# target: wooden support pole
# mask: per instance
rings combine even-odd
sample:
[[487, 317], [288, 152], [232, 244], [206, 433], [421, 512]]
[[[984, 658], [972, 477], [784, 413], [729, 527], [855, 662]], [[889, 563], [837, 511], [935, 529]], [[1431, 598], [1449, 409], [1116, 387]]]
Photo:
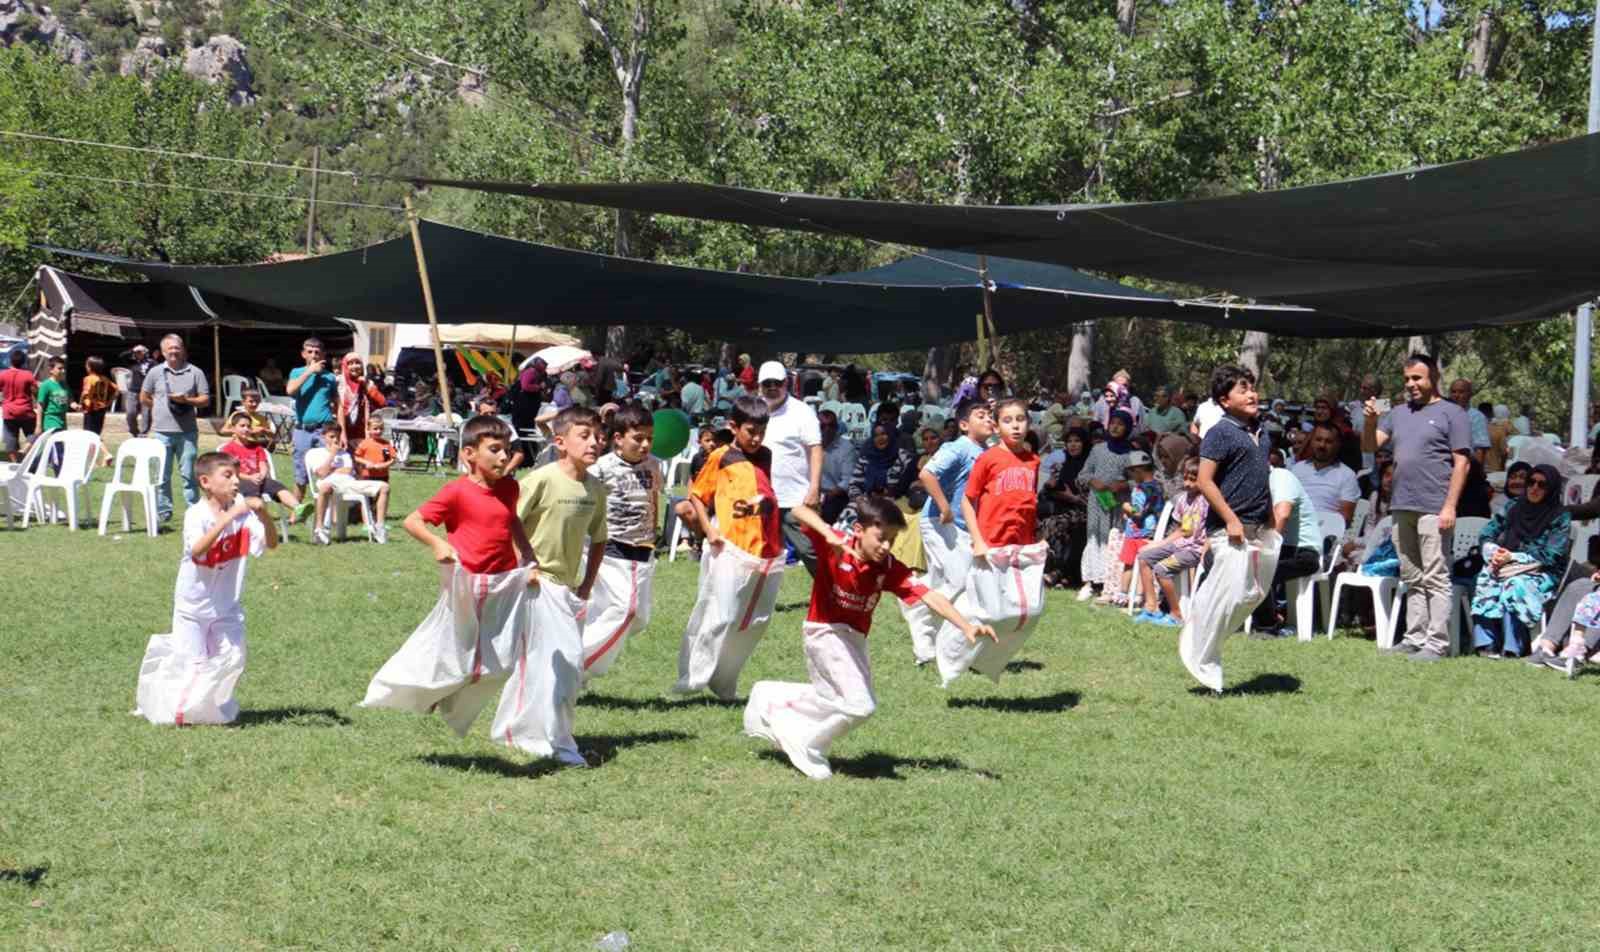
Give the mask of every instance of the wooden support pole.
[[513, 322], [511, 338], [506, 355], [506, 374], [510, 378], [501, 382], [509, 390], [516, 377], [517, 371], [514, 355], [518, 329], [518, 325]]
[[320, 155], [320, 146], [313, 146], [311, 173], [310, 196], [308, 206], [305, 245], [305, 252], [308, 256], [313, 253], [316, 207], [318, 188], [318, 174]]
[[220, 325], [213, 322], [214, 376], [211, 389], [212, 397], [211, 416], [220, 418], [224, 409], [222, 367], [220, 349]]
[[[978, 255], [980, 281], [983, 294], [983, 319], [986, 326], [989, 343], [988, 351], [995, 360], [998, 356], [998, 346], [996, 329], [994, 324], [991, 285], [986, 255]], [[979, 369], [980, 374], [988, 369], [988, 365], [980, 360], [981, 365]]]
[[435, 309], [419, 228], [418, 219], [412, 198], [409, 194], [403, 199], [406, 218], [413, 241], [415, 256], [427, 315], [430, 326], [440, 393], [447, 422], [454, 419], [449, 384]]

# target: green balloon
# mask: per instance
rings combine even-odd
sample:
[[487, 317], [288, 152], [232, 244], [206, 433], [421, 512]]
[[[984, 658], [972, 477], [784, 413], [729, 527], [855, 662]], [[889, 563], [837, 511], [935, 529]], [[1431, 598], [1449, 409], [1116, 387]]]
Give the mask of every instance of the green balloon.
[[691, 422], [687, 414], [678, 409], [662, 409], [653, 413], [653, 436], [651, 452], [658, 459], [669, 460], [681, 453], [688, 444]]

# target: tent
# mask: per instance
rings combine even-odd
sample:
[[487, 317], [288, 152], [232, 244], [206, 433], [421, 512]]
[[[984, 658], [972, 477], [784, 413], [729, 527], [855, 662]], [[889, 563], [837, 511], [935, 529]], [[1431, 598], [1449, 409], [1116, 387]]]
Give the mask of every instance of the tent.
[[[1600, 232], [1600, 135], [1590, 135], [1504, 155], [1309, 187], [1193, 200], [1114, 205], [956, 206], [855, 200], [686, 183], [544, 184], [420, 179], [415, 184], [464, 188], [617, 208], [963, 250], [1222, 289], [1261, 300], [1313, 307], [1321, 315], [1313, 336], [1431, 333], [1542, 319], [1593, 297], [1600, 291], [1600, 269], [1591, 253]], [[1293, 335], [1295, 328], [1261, 328]]]
[[[628, 324], [677, 327], [715, 338], [760, 340], [773, 350], [879, 352], [973, 339], [984, 293], [974, 256], [935, 254], [882, 269], [816, 278], [788, 278], [675, 266], [558, 248], [489, 235], [425, 220], [419, 223], [440, 323], [528, 321], [573, 325]], [[299, 314], [401, 324], [427, 322], [411, 239], [405, 236], [352, 251], [266, 265], [224, 266], [180, 265], [56, 248], [47, 250], [117, 265], [160, 283], [193, 288]], [[1305, 309], [1184, 300], [1089, 276], [1069, 268], [990, 259], [998, 332], [1049, 328], [1106, 317], [1133, 316], [1190, 321], [1228, 329], [1267, 329], [1286, 334], [1367, 334], [1368, 326], [1346, 322], [1316, 323]]]

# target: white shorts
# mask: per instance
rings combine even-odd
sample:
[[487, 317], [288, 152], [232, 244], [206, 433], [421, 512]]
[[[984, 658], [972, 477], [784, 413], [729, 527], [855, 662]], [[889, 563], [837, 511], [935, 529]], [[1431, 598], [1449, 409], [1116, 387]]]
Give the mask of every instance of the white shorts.
[[388, 483], [380, 480], [360, 479], [344, 474], [333, 474], [323, 479], [323, 483], [340, 492], [353, 492], [371, 499], [375, 499], [388, 487]]

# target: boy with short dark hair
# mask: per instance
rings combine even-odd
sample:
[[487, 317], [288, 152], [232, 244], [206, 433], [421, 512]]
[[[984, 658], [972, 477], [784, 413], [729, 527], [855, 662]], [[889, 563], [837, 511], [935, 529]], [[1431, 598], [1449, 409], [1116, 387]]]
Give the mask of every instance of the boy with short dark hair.
[[764, 399], [747, 395], [736, 399], [730, 414], [734, 443], [713, 452], [691, 487], [690, 503], [706, 535], [697, 602], [685, 628], [679, 659], [679, 677], [673, 690], [691, 694], [709, 688], [718, 698], [734, 699], [739, 675], [765, 630], [776, 600], [784, 564], [777, 498], [771, 479], [772, 452], [763, 446], [769, 411]]
[[238, 493], [238, 465], [231, 456], [213, 451], [197, 457], [194, 468], [203, 498], [184, 513], [183, 550], [175, 591], [171, 633], [151, 636], [140, 670], [135, 713], [157, 724], [231, 723], [238, 715], [238, 706], [232, 695], [244, 668], [246, 654], [242, 595], [246, 556], [258, 556], [278, 543], [272, 520], [262, 518], [262, 500]]
[[791, 511], [817, 547], [818, 565], [803, 633], [810, 684], [761, 681], [753, 685], [744, 715], [745, 734], [770, 740], [782, 749], [796, 768], [814, 780], [832, 776], [827, 756], [830, 746], [873, 714], [876, 706], [867, 646], [872, 614], [883, 591], [907, 601], [920, 601], [960, 630], [969, 643], [981, 636], [996, 638], [990, 626], [972, 624], [941, 594], [916, 583], [907, 567], [889, 553], [899, 532], [906, 528], [905, 517], [889, 498], [868, 495], [856, 502], [856, 521], [844, 536], [828, 526], [817, 512], [803, 505]]
[[369, 535], [376, 543], [383, 544], [387, 542], [386, 519], [390, 486], [386, 481], [359, 479], [355, 476], [355, 460], [344, 441], [343, 426], [336, 421], [325, 425], [322, 432], [322, 445], [330, 454], [325, 462], [315, 469], [318, 481], [313, 528], [313, 539], [324, 546], [332, 543], [323, 521], [330, 504], [343, 505], [334, 501], [336, 494], [355, 492], [374, 501], [373, 523], [368, 528]]
[[1043, 609], [1043, 572], [1048, 545], [1037, 540], [1037, 476], [1041, 461], [1026, 442], [1030, 423], [1026, 401], [1012, 397], [996, 403], [995, 414], [1001, 442], [985, 451], [974, 463], [959, 501], [971, 534], [973, 561], [955, 607], [965, 616], [992, 625], [1005, 636], [988, 644], [974, 644], [948, 622], [941, 628], [937, 641], [939, 670], [945, 687], [967, 670], [976, 670], [997, 682], [1008, 661], [1018, 651], [1037, 624]]
[[[507, 473], [511, 429], [497, 418], [480, 416], [468, 420], [463, 429], [460, 450], [468, 473], [446, 484], [402, 523], [408, 534], [430, 549], [440, 573], [440, 594], [432, 611], [371, 681], [361, 706], [440, 714], [459, 738], [464, 736], [493, 693], [505, 686], [514, 669], [525, 662], [533, 619], [531, 587], [533, 583], [532, 550], [516, 511], [520, 487]], [[509, 688], [503, 695], [491, 732], [496, 739], [504, 738], [517, 697]], [[447, 530], [442, 540], [428, 529], [438, 524]]]
[[[941, 445], [921, 470], [917, 479], [927, 494], [918, 522], [927, 570], [923, 583], [949, 600], [963, 592], [973, 556], [969, 522], [960, 506], [973, 466], [984, 451], [995, 429], [989, 404], [970, 399], [959, 402], [949, 423], [957, 426], [961, 437]], [[914, 661], [921, 666], [935, 660], [940, 624], [920, 601], [916, 605], [902, 610], [910, 630]]]
[[592, 471], [607, 489], [606, 507], [607, 535], [603, 556], [587, 606], [583, 627], [583, 682], [604, 674], [619, 656], [627, 638], [646, 627], [650, 618], [656, 535], [664, 476], [660, 462], [649, 455], [654, 432], [652, 416], [640, 406], [632, 403], [618, 410], [611, 419], [611, 451], [598, 459]]
[[238, 466], [239, 492], [246, 497], [268, 497], [276, 500], [288, 510], [290, 524], [295, 521], [299, 499], [292, 490], [271, 477], [269, 465], [269, 455], [265, 447], [258, 442], [259, 431], [252, 429], [248, 413], [236, 410], [230, 417], [226, 430], [232, 432], [233, 438], [220, 446], [218, 451], [227, 454], [235, 460]]
[[581, 687], [583, 640], [579, 615], [587, 603], [601, 567], [608, 538], [606, 486], [589, 471], [597, 461], [603, 438], [600, 417], [591, 409], [572, 405], [557, 413], [551, 426], [558, 459], [523, 476], [517, 510], [538, 570], [534, 579], [532, 641], [500, 707], [507, 719], [504, 742], [533, 754], [550, 757], [568, 766], [586, 766], [572, 735], [576, 700]]
[[1253, 373], [1241, 367], [1223, 366], [1213, 371], [1210, 395], [1224, 416], [1209, 428], [1201, 444], [1197, 483], [1209, 506], [1206, 521], [1212, 564], [1194, 595], [1179, 640], [1180, 657], [1193, 677], [1220, 695], [1224, 681], [1220, 657], [1222, 643], [1264, 597], [1275, 570], [1281, 539], [1266, 523], [1271, 511], [1269, 437], [1257, 427], [1258, 401]]

